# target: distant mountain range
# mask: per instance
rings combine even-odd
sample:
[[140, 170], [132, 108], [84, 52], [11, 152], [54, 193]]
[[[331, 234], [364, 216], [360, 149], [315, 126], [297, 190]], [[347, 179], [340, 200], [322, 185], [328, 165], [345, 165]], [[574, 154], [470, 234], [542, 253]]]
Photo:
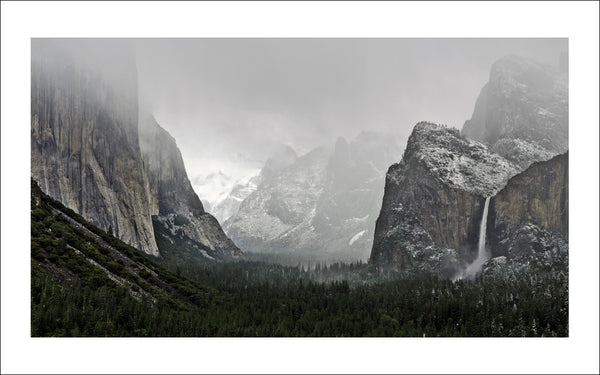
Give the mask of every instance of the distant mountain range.
[[292, 148], [287, 148], [270, 158], [253, 182], [256, 188], [243, 190], [250, 193], [241, 203], [237, 212], [225, 222], [224, 227], [229, 236], [245, 251], [282, 254], [304, 261], [366, 260], [370, 249], [375, 221], [382, 195], [385, 171], [388, 165], [401, 155], [402, 148], [398, 140], [390, 135], [364, 131], [351, 142], [339, 137], [335, 145], [317, 148], [306, 154], [298, 157]]

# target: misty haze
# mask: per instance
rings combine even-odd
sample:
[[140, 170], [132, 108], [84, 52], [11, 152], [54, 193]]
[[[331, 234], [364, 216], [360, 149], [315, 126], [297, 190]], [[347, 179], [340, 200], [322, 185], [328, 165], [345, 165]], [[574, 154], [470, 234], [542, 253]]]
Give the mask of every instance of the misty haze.
[[31, 118], [32, 336], [568, 336], [568, 132], [568, 39], [561, 39], [31, 39]]

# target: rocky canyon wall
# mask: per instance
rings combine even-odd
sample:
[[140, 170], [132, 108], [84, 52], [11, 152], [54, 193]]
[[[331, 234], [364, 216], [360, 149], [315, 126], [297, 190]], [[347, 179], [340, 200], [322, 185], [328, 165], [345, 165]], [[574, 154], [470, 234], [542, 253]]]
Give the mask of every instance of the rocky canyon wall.
[[237, 247], [225, 234], [216, 219], [204, 210], [202, 203], [194, 191], [187, 175], [181, 153], [173, 137], [157, 123], [153, 116], [146, 112], [140, 113], [140, 148], [148, 178], [149, 201], [151, 202], [151, 212], [154, 218], [155, 225], [166, 225], [171, 228], [175, 225], [189, 238], [202, 244], [218, 254], [230, 257], [235, 257], [241, 255], [241, 251]]
[[491, 199], [488, 229], [488, 237], [493, 256], [509, 256], [509, 246], [512, 240], [521, 228], [527, 225], [535, 225], [542, 230], [559, 235], [568, 240], [568, 212], [569, 208], [568, 185], [568, 152], [557, 156], [548, 161], [534, 163], [526, 170], [510, 179], [506, 186], [495, 196]]
[[[193, 190], [185, 169], [181, 154], [173, 138], [159, 126], [149, 112], [138, 108], [137, 73], [134, 49], [125, 42], [112, 40], [34, 39], [32, 45], [31, 118], [31, 174], [42, 190], [102, 229], [113, 232], [116, 237], [146, 253], [158, 256], [160, 252], [155, 234], [155, 225], [169, 223], [177, 226], [186, 237], [179, 242], [184, 245], [188, 239], [195, 241], [196, 248], [208, 249], [225, 257], [241, 255], [240, 251], [224, 233], [216, 219], [205, 212], [202, 203]], [[160, 233], [175, 233], [172, 227]]]
[[390, 167], [387, 174], [382, 208], [376, 224], [375, 235], [370, 262], [399, 270], [408, 269], [428, 263], [435, 270], [456, 266], [462, 261], [472, 260], [475, 255], [481, 217], [485, 198], [497, 192], [516, 171], [516, 166], [498, 155], [489, 152], [485, 145], [462, 137], [457, 129], [431, 123], [421, 122], [414, 127], [401, 162]]
[[[138, 113], [135, 57], [127, 45], [113, 42], [108, 45], [100, 42], [92, 47], [76, 40], [63, 39], [55, 41], [32, 40], [31, 103], [31, 173], [43, 191], [77, 212], [97, 226], [105, 230], [111, 229], [118, 238], [150, 254], [157, 255], [158, 249], [155, 243], [146, 190], [147, 181], [138, 144]], [[107, 51], [103, 47], [110, 48], [110, 56], [106, 56]]]

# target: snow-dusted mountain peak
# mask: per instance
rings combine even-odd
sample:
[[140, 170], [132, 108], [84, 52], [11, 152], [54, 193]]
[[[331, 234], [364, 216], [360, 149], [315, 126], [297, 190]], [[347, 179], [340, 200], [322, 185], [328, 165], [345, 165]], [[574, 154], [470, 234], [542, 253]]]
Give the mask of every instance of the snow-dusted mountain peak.
[[443, 183], [483, 196], [489, 196], [501, 189], [509, 178], [517, 173], [517, 168], [511, 163], [497, 154], [490, 152], [485, 144], [462, 137], [458, 129], [427, 122], [420, 122], [415, 126], [411, 135], [408, 140], [406, 150], [401, 165], [408, 165], [412, 163], [418, 163], [433, 176]]
[[370, 250], [375, 221], [380, 208], [386, 169], [394, 160], [398, 160], [402, 150], [400, 143], [394, 136], [370, 132], [362, 134], [351, 140], [339, 137], [334, 144], [319, 147], [295, 159], [290, 151], [278, 155], [279, 160], [290, 162], [287, 166], [276, 170], [272, 168], [273, 163], [268, 163], [260, 174], [261, 180], [257, 188], [241, 204], [237, 213], [227, 220], [224, 226], [237, 244], [247, 251], [262, 252], [286, 253], [300, 259], [315, 261], [329, 261], [366, 259]]

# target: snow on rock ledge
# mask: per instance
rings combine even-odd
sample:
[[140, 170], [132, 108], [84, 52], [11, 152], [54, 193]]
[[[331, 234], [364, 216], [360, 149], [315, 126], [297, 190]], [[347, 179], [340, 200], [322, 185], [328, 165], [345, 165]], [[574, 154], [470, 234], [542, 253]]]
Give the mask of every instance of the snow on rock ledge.
[[[401, 164], [407, 164], [411, 159], [416, 160], [430, 173], [442, 183], [456, 187], [484, 197], [492, 195], [502, 188], [511, 176], [515, 175], [519, 171], [513, 164], [495, 153], [490, 152], [484, 144], [461, 137], [458, 129], [421, 121], [414, 128], [408, 141], [408, 145]], [[395, 178], [392, 173], [390, 177]]]

